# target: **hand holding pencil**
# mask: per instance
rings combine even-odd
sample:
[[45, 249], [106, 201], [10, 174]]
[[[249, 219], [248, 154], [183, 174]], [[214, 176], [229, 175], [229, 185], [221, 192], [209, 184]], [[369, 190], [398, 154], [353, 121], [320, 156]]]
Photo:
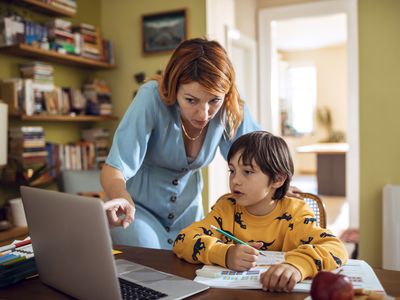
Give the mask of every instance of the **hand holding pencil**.
[[226, 232], [212, 225], [211, 226], [212, 229], [228, 237], [238, 244], [229, 248], [226, 255], [226, 265], [229, 269], [237, 271], [243, 271], [248, 270], [256, 266], [256, 263], [258, 254], [265, 255], [261, 251], [257, 250], [262, 246], [261, 242], [250, 243], [246, 243]]

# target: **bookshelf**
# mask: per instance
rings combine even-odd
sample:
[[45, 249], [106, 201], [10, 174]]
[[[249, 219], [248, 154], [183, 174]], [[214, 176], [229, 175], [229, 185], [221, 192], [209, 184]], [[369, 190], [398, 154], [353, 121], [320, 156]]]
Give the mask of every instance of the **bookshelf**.
[[[60, 66], [57, 69], [57, 77], [60, 73], [61, 82], [67, 81], [69, 86], [66, 88], [77, 89], [84, 80], [85, 77], [97, 70], [109, 70], [115, 68], [115, 64], [104, 61], [71, 54], [67, 54], [41, 48], [41, 43], [33, 42], [33, 46], [27, 43], [31, 40], [19, 36], [9, 45], [0, 47], [0, 66], [5, 70], [15, 68], [16, 62], [21, 61], [25, 58], [29, 60], [34, 60], [53, 63]], [[9, 123], [10, 127], [15, 126], [19, 127], [24, 126], [40, 126], [53, 132], [53, 137], [48, 141], [52, 144], [65, 145], [74, 145], [78, 148], [80, 139], [76, 134], [90, 128], [95, 127], [97, 122], [111, 122], [119, 119], [111, 115], [78, 115], [74, 116], [48, 113], [48, 115], [42, 114], [27, 115], [22, 113], [9, 114]], [[76, 12], [70, 12], [69, 9], [63, 9], [50, 4], [42, 0], [0, 0], [5, 5], [15, 6], [15, 10], [21, 15], [28, 15], [28, 20], [33, 23], [46, 24], [43, 20], [55, 17], [76, 17]], [[51, 184], [53, 189], [55, 180], [59, 175], [58, 169], [56, 173], [48, 172], [44, 173], [36, 180], [29, 183], [29, 185], [47, 187]], [[0, 207], [11, 195], [19, 196], [16, 181], [9, 184], [5, 182], [0, 182], [0, 189], [5, 188], [10, 191], [8, 194], [0, 190]], [[71, 21], [84, 23], [88, 16], [96, 15], [96, 8], [89, 7], [84, 3], [83, 8], [79, 15], [79, 20], [65, 20], [67, 23]], [[15, 76], [10, 72], [5, 71], [0, 80], [6, 79]], [[64, 134], [54, 135], [54, 132], [64, 127], [66, 128]], [[45, 17], [28, 13], [24, 10], [34, 11], [49, 17]], [[86, 0], [76, 0], [79, 8], [79, 2], [83, 3]], [[11, 105], [16, 102], [9, 102]], [[67, 80], [65, 76], [70, 76]]]
[[35, 115], [27, 116], [29, 115], [24, 115], [12, 114], [14, 115], [10, 115], [10, 117], [17, 118], [23, 121], [42, 121], [47, 122], [45, 121], [66, 122], [90, 122], [109, 121], [113, 121], [118, 120], [118, 118], [114, 116], [102, 115], [97, 116], [93, 115], [78, 115], [74, 116], [64, 115]]
[[0, 0], [3, 2], [16, 4], [28, 7], [28, 8], [38, 12], [43, 13], [49, 15], [63, 17], [75, 17], [75, 12], [74, 12], [48, 4], [40, 0]]
[[106, 62], [89, 59], [83, 57], [66, 54], [62, 54], [55, 51], [50, 50], [46, 50], [38, 48], [25, 44], [19, 44], [15, 45], [0, 47], [0, 52], [11, 55], [21, 56], [36, 59], [42, 59], [48, 61], [69, 65], [74, 64], [72, 65], [93, 69], [110, 69], [115, 68], [115, 65]]

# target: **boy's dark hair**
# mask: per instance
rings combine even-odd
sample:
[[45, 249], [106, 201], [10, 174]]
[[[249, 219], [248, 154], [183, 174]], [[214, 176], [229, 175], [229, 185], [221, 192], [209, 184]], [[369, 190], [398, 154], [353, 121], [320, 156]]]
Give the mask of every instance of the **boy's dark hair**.
[[265, 131], [256, 131], [244, 135], [238, 138], [232, 145], [227, 156], [228, 163], [234, 155], [239, 152], [242, 152], [240, 158], [244, 165], [252, 165], [253, 159], [264, 174], [268, 175], [273, 183], [281, 177], [286, 177], [286, 179], [281, 187], [277, 189], [271, 199], [279, 200], [284, 197], [289, 188], [291, 179], [294, 171], [293, 162], [287, 144], [282, 138]]

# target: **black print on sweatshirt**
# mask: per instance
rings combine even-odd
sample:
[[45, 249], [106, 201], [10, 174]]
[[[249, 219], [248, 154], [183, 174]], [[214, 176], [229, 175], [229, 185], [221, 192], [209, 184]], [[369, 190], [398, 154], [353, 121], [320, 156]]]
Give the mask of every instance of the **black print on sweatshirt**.
[[305, 218], [304, 220], [304, 224], [309, 224], [310, 222], [310, 224], [317, 221], [317, 219], [315, 218]]
[[251, 240], [248, 242], [258, 242], [256, 243], [262, 242], [263, 244], [263, 246], [258, 250], [269, 250], [268, 247], [272, 246], [272, 245], [275, 241], [275, 240], [269, 243], [264, 241], [257, 241]]
[[320, 271], [322, 270], [322, 264], [321, 260], [315, 260], [315, 263], [317, 267], [317, 270]]
[[246, 229], [246, 225], [244, 224], [242, 219], [241, 218], [241, 217], [243, 213], [241, 212], [236, 212], [234, 218], [235, 222], [239, 224], [241, 228]]
[[294, 223], [290, 223], [288, 226], [291, 231], [292, 231], [294, 227]]
[[193, 239], [197, 237], [201, 237], [202, 235], [198, 233], [196, 233], [193, 237]]
[[183, 243], [185, 236], [185, 234], [178, 234], [178, 235], [175, 240], [173, 246], [175, 246], [175, 245], [178, 241], [182, 241]]
[[289, 221], [293, 218], [292, 217], [290, 214], [289, 216], [287, 212], [285, 212], [282, 216], [275, 218], [278, 220], [284, 220]]
[[[222, 218], [220, 217], [215, 217], [214, 215], [214, 217], [218, 224], [221, 230], [222, 230], [233, 236], [233, 234], [229, 231], [223, 229], [223, 228]], [[228, 237], [224, 236], [223, 237], [224, 240], [225, 238], [225, 242], [228, 243], [232, 241], [233, 240]]]
[[321, 233], [320, 236], [321, 238], [330, 237], [335, 237], [335, 235], [325, 232]]
[[303, 244], [310, 244], [310, 243], [313, 239], [314, 238], [310, 236], [310, 238], [309, 236], [307, 241], [305, 241], [301, 239], [300, 242]]
[[200, 238], [198, 239], [197, 240], [195, 244], [194, 244], [192, 257], [193, 261], [198, 261], [197, 255], [200, 254], [200, 251], [206, 248], [205, 245], [205, 243], [201, 241], [201, 238]]
[[340, 258], [337, 257], [330, 252], [331, 255], [337, 264], [339, 268], [340, 267], [342, 266], [342, 262]]
[[230, 200], [232, 204], [236, 204], [236, 199], [232, 198], [228, 198], [229, 202]]
[[202, 229], [204, 234], [207, 235], [212, 236], [213, 234], [214, 233], [210, 230], [207, 230], [207, 229], [203, 227], [198, 227]]

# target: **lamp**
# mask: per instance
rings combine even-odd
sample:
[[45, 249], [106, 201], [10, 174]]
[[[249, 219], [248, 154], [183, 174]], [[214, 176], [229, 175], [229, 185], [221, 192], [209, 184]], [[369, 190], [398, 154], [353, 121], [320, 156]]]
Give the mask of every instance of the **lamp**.
[[7, 164], [7, 153], [8, 151], [7, 146], [8, 134], [7, 136], [8, 120], [8, 108], [7, 104], [3, 103], [0, 100], [0, 166], [3, 166]]

